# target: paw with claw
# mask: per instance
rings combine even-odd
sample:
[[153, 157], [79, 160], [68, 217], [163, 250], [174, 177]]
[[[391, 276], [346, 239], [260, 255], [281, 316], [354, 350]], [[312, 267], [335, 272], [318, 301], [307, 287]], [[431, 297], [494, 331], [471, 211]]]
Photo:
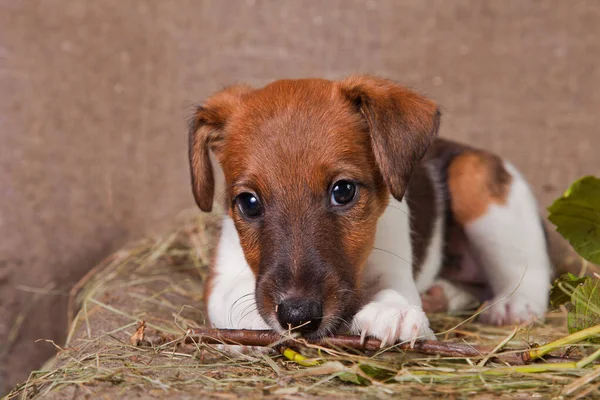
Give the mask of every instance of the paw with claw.
[[373, 301], [369, 303], [358, 312], [354, 318], [352, 324], [352, 331], [356, 334], [360, 334], [363, 341], [367, 336], [376, 338], [382, 341], [381, 347], [394, 344], [399, 341], [408, 342], [413, 346], [417, 339], [436, 340], [433, 332], [429, 326], [429, 320], [421, 307], [413, 305], [394, 302]]

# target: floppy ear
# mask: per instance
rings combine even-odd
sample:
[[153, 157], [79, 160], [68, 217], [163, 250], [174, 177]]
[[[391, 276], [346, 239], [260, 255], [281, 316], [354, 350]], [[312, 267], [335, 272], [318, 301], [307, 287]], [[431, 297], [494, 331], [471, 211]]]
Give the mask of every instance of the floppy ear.
[[363, 116], [367, 123], [371, 138], [372, 147], [377, 165], [391, 193], [397, 200], [401, 200], [407, 187], [413, 169], [425, 154], [437, 135], [440, 121], [440, 111], [435, 103], [410, 90], [385, 79], [367, 76], [353, 76], [338, 83], [342, 93]]
[[201, 210], [207, 212], [211, 211], [214, 197], [215, 179], [209, 153], [210, 149], [217, 152], [223, 140], [227, 123], [236, 108], [241, 105], [244, 95], [252, 91], [251, 87], [244, 85], [230, 87], [212, 96], [202, 105], [197, 107], [195, 112], [189, 123], [189, 158], [193, 192], [195, 200]]

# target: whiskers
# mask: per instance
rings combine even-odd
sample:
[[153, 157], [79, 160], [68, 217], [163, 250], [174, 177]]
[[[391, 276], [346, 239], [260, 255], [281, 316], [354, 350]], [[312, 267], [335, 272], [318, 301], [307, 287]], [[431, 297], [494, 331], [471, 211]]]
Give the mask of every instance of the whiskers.
[[[243, 295], [236, 299], [229, 309], [228, 316], [229, 326], [233, 328], [237, 328], [237, 326], [244, 318], [248, 316], [251, 312], [256, 311], [256, 303], [253, 291]], [[242, 316], [236, 320], [234, 324], [234, 314], [236, 314], [237, 308], [244, 307], [238, 314]]]
[[410, 217], [409, 213], [405, 210], [399, 207], [389, 204], [388, 203], [387, 207], [390, 208], [397, 210], [401, 212]]
[[[396, 206], [389, 204], [388, 204], [387, 208], [391, 208], [400, 212], [404, 214], [408, 217], [410, 222], [410, 213], [405, 210], [397, 206]], [[412, 236], [416, 232], [410, 227], [410, 223], [409, 225], [409, 230]]]
[[412, 263], [407, 260], [401, 256], [391, 251], [376, 247], [373, 247], [373, 250], [376, 251], [380, 251], [393, 256], [404, 262], [406, 264], [411, 268], [412, 268]]
[[349, 331], [351, 327], [351, 321], [339, 316], [337, 316], [332, 313], [323, 317], [322, 321], [324, 324], [320, 327], [319, 332], [319, 337], [325, 337], [329, 336], [334, 335], [341, 331], [344, 332]]
[[250, 322], [251, 327], [252, 326], [256, 318], [263, 318], [258, 314], [258, 310], [255, 302], [245, 307], [244, 309], [241, 313], [240, 322], [242, 321], [251, 314], [254, 313], [256, 314]]

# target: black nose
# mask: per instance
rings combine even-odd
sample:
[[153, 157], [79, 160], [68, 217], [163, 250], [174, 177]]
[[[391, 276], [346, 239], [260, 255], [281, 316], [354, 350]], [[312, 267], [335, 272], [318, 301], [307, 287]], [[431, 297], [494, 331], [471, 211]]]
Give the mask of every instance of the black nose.
[[293, 298], [285, 300], [278, 305], [277, 314], [278, 320], [282, 327], [287, 330], [291, 328], [302, 333], [309, 333], [317, 330], [320, 324], [322, 317], [322, 308], [320, 302], [308, 299]]

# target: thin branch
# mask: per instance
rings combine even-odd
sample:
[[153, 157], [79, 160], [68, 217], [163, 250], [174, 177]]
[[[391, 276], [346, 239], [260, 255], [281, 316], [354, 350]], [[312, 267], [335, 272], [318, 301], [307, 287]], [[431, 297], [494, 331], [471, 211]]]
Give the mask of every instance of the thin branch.
[[[296, 339], [283, 337], [275, 331], [261, 330], [232, 330], [201, 328], [189, 329], [186, 339], [186, 343], [226, 344], [263, 347], [276, 345], [287, 346], [304, 343], [367, 351], [378, 351], [381, 347], [381, 341], [373, 338], [368, 338], [361, 344], [360, 336], [348, 335], [337, 335], [320, 339]], [[403, 343], [393, 346], [402, 350], [419, 352], [423, 354], [453, 357], [482, 358], [494, 351], [494, 347], [488, 346], [481, 346], [466, 344], [425, 340], [415, 342], [413, 347], [408, 343]], [[496, 353], [491, 358], [513, 365], [523, 365], [528, 363], [524, 356], [530, 349], [518, 351]]]

